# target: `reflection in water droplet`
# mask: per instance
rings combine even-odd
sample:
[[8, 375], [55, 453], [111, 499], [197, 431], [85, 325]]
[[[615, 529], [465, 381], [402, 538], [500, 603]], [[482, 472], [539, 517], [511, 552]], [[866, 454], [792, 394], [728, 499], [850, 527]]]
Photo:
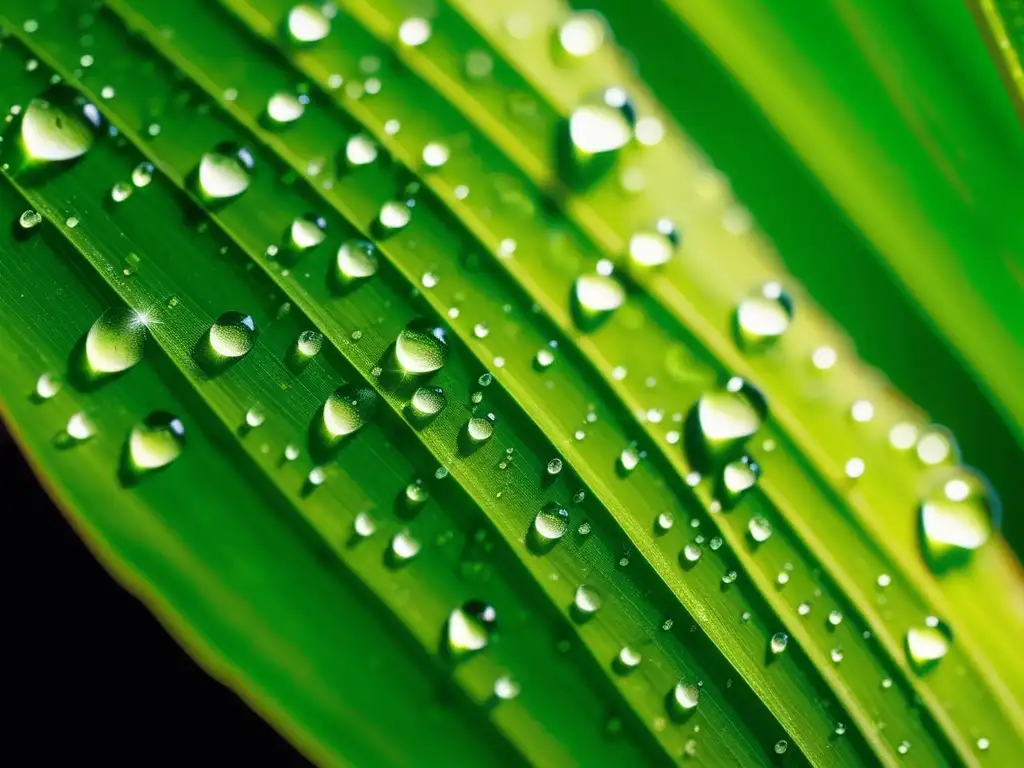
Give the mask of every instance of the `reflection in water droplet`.
[[673, 688], [669, 701], [669, 713], [676, 718], [681, 718], [686, 716], [696, 708], [699, 702], [700, 692], [700, 688], [694, 684], [681, 681]]
[[569, 119], [569, 135], [576, 152], [585, 156], [613, 152], [620, 149], [628, 143], [632, 137], [636, 119], [635, 110], [625, 91], [618, 87], [611, 87], [584, 102], [573, 111]]
[[331, 25], [329, 20], [319, 8], [306, 3], [300, 3], [290, 10], [287, 20], [288, 33], [293, 41], [297, 43], [312, 43], [323, 39], [329, 34]]
[[89, 416], [82, 412], [77, 412], [69, 418], [66, 428], [67, 435], [76, 441], [84, 441], [92, 437], [95, 433], [95, 426]]
[[600, 595], [591, 587], [587, 585], [579, 585], [574, 594], [573, 606], [578, 615], [585, 617], [593, 615], [601, 608], [602, 602]]
[[82, 156], [92, 147], [99, 122], [98, 113], [92, 105], [79, 106], [72, 103], [72, 95], [61, 92], [54, 93], [57, 98], [52, 101], [41, 98], [33, 98], [22, 113], [20, 128], [20, 144], [29, 165], [68, 161]]
[[752, 540], [757, 543], [762, 543], [768, 540], [772, 534], [772, 525], [766, 518], [760, 515], [756, 515], [750, 519], [748, 526], [748, 532]]
[[270, 122], [277, 125], [284, 125], [296, 121], [303, 115], [305, 108], [304, 100], [292, 93], [280, 91], [272, 95], [268, 101], [266, 108], [266, 115]]
[[185, 430], [181, 421], [175, 416], [167, 412], [160, 411], [152, 413], [132, 427], [129, 437], [128, 448], [130, 461], [137, 472], [159, 468], [171, 463], [181, 455], [185, 445]]
[[986, 543], [999, 524], [1001, 515], [999, 501], [985, 479], [973, 470], [955, 466], [947, 470], [937, 470], [932, 480], [932, 486], [922, 499], [919, 511], [919, 528], [925, 559], [934, 572], [941, 572], [967, 562], [971, 553]]
[[535, 516], [533, 524], [533, 531], [540, 540], [540, 544], [550, 544], [562, 538], [568, 530], [570, 521], [570, 515], [567, 509], [554, 502], [547, 502]]
[[447, 401], [445, 392], [442, 387], [424, 386], [418, 388], [413, 394], [411, 401], [411, 405], [417, 415], [424, 417], [434, 416], [446, 407]]
[[407, 372], [415, 374], [424, 374], [433, 372], [441, 368], [447, 359], [449, 350], [445, 330], [424, 319], [412, 320], [400, 333], [395, 343], [395, 353], [399, 363]]
[[126, 308], [111, 308], [104, 312], [94, 323], [87, 334], [85, 346], [86, 361], [94, 373], [115, 373], [129, 369], [141, 361], [148, 336], [145, 316]]
[[251, 316], [232, 311], [222, 314], [211, 326], [209, 333], [209, 342], [214, 352], [223, 357], [235, 359], [243, 357], [253, 348], [258, 334]]
[[344, 281], [370, 277], [376, 273], [379, 265], [376, 249], [372, 243], [362, 240], [352, 239], [343, 243], [339, 249], [337, 256], [337, 265], [339, 277]]
[[349, 384], [342, 384], [328, 398], [323, 407], [323, 423], [329, 438], [335, 440], [355, 432], [367, 423], [375, 411], [377, 402], [376, 391], [366, 387], [359, 387]]
[[313, 248], [325, 240], [327, 223], [324, 218], [312, 213], [307, 213], [294, 219], [289, 229], [289, 237], [292, 248], [296, 251], [305, 251]]
[[667, 263], [672, 257], [679, 246], [680, 236], [678, 231], [670, 220], [666, 218], [658, 219], [654, 231], [645, 230], [634, 233], [629, 240], [628, 253], [632, 264], [641, 269], [656, 267]]
[[254, 166], [254, 159], [249, 150], [231, 142], [226, 142], [217, 146], [214, 150], [203, 155], [199, 165], [197, 178], [200, 195], [209, 201], [224, 200], [238, 196], [245, 192], [250, 183], [250, 174]]
[[377, 221], [384, 233], [392, 233], [400, 230], [407, 226], [411, 218], [411, 209], [404, 203], [394, 200], [384, 203], [379, 211]]
[[447, 643], [449, 652], [456, 658], [486, 648], [497, 627], [497, 616], [493, 607], [482, 601], [470, 600], [450, 613], [447, 625]]
[[789, 639], [787, 634], [782, 632], [776, 632], [772, 637], [770, 641], [770, 650], [773, 655], [779, 655], [785, 651], [788, 645]]
[[62, 386], [61, 381], [55, 376], [47, 372], [40, 375], [36, 383], [35, 392], [37, 397], [41, 400], [46, 400], [51, 398], [58, 394]]
[[793, 315], [793, 301], [778, 282], [768, 282], [761, 286], [758, 292], [742, 300], [737, 309], [735, 318], [737, 339], [742, 348], [748, 350], [756, 350], [765, 348], [783, 335], [789, 326]]

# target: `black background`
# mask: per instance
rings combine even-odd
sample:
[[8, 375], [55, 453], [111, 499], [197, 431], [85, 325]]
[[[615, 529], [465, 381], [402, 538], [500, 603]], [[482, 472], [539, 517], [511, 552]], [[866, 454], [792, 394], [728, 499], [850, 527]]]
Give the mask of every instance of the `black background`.
[[14, 561], [14, 613], [9, 619], [15, 638], [7, 689], [14, 716], [6, 729], [7, 765], [198, 766], [258, 765], [263, 766], [309, 766], [306, 761], [229, 690], [203, 672], [134, 597], [120, 587], [96, 561], [36, 481], [20, 453], [0, 423], [0, 466], [4, 467], [4, 510], [15, 531], [6, 538]]

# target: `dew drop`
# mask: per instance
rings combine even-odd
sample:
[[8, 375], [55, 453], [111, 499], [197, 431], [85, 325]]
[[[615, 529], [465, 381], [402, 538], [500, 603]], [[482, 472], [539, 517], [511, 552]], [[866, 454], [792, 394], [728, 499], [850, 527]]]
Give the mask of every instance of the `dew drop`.
[[554, 353], [551, 349], [543, 346], [536, 354], [534, 360], [535, 366], [541, 370], [545, 370], [553, 364], [555, 358]]
[[423, 149], [422, 156], [423, 163], [428, 167], [433, 168], [439, 168], [446, 164], [450, 155], [450, 151], [447, 145], [441, 142], [434, 141], [427, 144]]
[[421, 548], [420, 542], [412, 536], [408, 529], [402, 529], [393, 536], [390, 543], [390, 553], [395, 563], [399, 564], [407, 562], [414, 558], [419, 552]]
[[134, 189], [129, 183], [121, 181], [116, 183], [112, 186], [110, 195], [113, 202], [118, 203], [125, 201], [130, 197]]
[[296, 342], [296, 350], [299, 355], [305, 358], [315, 357], [322, 349], [324, 338], [323, 334], [317, 331], [311, 330], [307, 330], [300, 333]]
[[18, 220], [18, 223], [21, 228], [25, 230], [30, 230], [39, 225], [42, 221], [42, 215], [32, 209], [28, 209], [21, 214]]
[[360, 133], [350, 137], [346, 143], [345, 148], [345, 157], [347, 164], [351, 167], [357, 167], [373, 163], [376, 159], [378, 155], [378, 148], [374, 141], [364, 134]]
[[83, 412], [77, 412], [70, 417], [67, 423], [66, 428], [67, 435], [74, 440], [79, 442], [87, 440], [95, 434], [96, 429], [94, 424], [88, 415]]
[[494, 424], [495, 420], [493, 414], [488, 414], [484, 417], [471, 417], [467, 423], [466, 430], [468, 437], [476, 443], [484, 443], [492, 437], [494, 430]]
[[677, 250], [680, 240], [680, 236], [678, 231], [670, 220], [663, 218], [656, 223], [654, 230], [645, 230], [634, 233], [629, 239], [628, 252], [631, 263], [638, 268], [645, 269], [660, 266], [668, 262]]
[[919, 531], [925, 558], [933, 571], [941, 572], [966, 562], [972, 552], [986, 543], [999, 523], [1000, 514], [999, 501], [984, 478], [971, 469], [955, 467], [945, 471], [937, 470], [930, 489], [921, 502], [919, 510]]
[[40, 375], [36, 383], [35, 392], [36, 396], [41, 400], [47, 400], [58, 394], [62, 386], [62, 381], [52, 374], [47, 372]]
[[420, 17], [412, 17], [404, 20], [400, 25], [398, 32], [399, 40], [404, 44], [413, 47], [417, 47], [428, 41], [431, 35], [431, 25], [428, 20]]
[[250, 428], [256, 428], [262, 425], [265, 420], [265, 414], [259, 406], [253, 406], [245, 413], [245, 423]]
[[934, 668], [948, 652], [952, 643], [952, 635], [950, 629], [935, 617], [928, 617], [924, 625], [910, 628], [907, 632], [905, 642], [908, 659], [911, 665], [918, 674], [922, 674]]
[[231, 312], [223, 313], [212, 325], [209, 332], [209, 342], [214, 352], [223, 357], [235, 359], [244, 356], [254, 347], [258, 333], [251, 316], [238, 312]]
[[181, 455], [186, 442], [184, 425], [177, 417], [167, 412], [158, 411], [152, 413], [132, 427], [129, 437], [128, 448], [129, 456], [134, 467], [137, 471], [151, 470], [168, 465]]
[[559, 474], [563, 467], [563, 463], [561, 459], [556, 457], [552, 459], [548, 462], [546, 470], [549, 476], [555, 476]]
[[903, 740], [897, 747], [897, 752], [901, 755], [905, 755], [909, 752], [911, 747], [911, 743], [907, 740]]
[[696, 563], [702, 558], [702, 549], [700, 545], [694, 542], [688, 542], [683, 549], [683, 555], [684, 563], [691, 565]]
[[620, 453], [618, 461], [620, 471], [625, 474], [630, 474], [639, 464], [643, 455], [635, 442], [632, 442], [624, 447]]
[[377, 271], [379, 264], [376, 248], [373, 244], [367, 241], [355, 239], [350, 239], [341, 245], [337, 254], [337, 267], [339, 276], [342, 281], [349, 281], [373, 276]]
[[360, 512], [353, 521], [353, 531], [356, 536], [362, 539], [368, 538], [376, 532], [377, 528], [376, 522], [365, 512]]
[[288, 32], [292, 40], [297, 43], [312, 43], [323, 39], [329, 34], [331, 24], [326, 15], [318, 8], [310, 4], [300, 3], [292, 8], [288, 14], [287, 23]]
[[60, 102], [68, 101], [67, 105], [40, 98], [33, 98], [22, 113], [20, 129], [20, 141], [26, 160], [30, 165], [69, 161], [82, 156], [92, 147], [99, 122], [98, 113], [91, 104], [75, 109], [70, 96], [60, 91]]
[[214, 150], [203, 155], [200, 162], [197, 177], [199, 192], [207, 201], [226, 200], [242, 194], [250, 186], [250, 174], [254, 166], [254, 159], [249, 150], [231, 142], [225, 142], [218, 145]]
[[782, 755], [786, 753], [788, 749], [788, 743], [785, 739], [777, 741], [774, 746], [774, 750], [776, 754]]
[[323, 484], [326, 480], [326, 474], [323, 468], [319, 467], [313, 467], [308, 474], [307, 479], [310, 486], [317, 487]]
[[687, 418], [686, 449], [692, 464], [699, 466], [716, 466], [737, 456], [748, 439], [756, 433], [767, 417], [767, 402], [757, 389], [740, 377], [732, 377], [723, 389], [710, 391], [701, 396]]
[[578, 61], [589, 56], [598, 50], [604, 42], [606, 34], [606, 26], [601, 16], [594, 11], [581, 11], [573, 14], [558, 27], [556, 39], [560, 55], [559, 59], [567, 63]]
[[616, 667], [619, 672], [624, 674], [629, 672], [638, 667], [642, 661], [642, 657], [639, 652], [628, 646], [623, 646], [616, 657]]
[[748, 532], [752, 540], [756, 543], [762, 543], [768, 540], [772, 534], [772, 527], [770, 522], [764, 517], [760, 515], [756, 515], [750, 519], [748, 526]]
[[979, 737], [976, 743], [977, 748], [981, 751], [986, 751], [989, 749], [990, 745], [989, 739], [983, 737]]
[[614, 152], [626, 145], [632, 139], [636, 119], [635, 110], [625, 90], [619, 87], [611, 87], [588, 99], [574, 110], [569, 119], [569, 136], [576, 153], [582, 156], [595, 155]]
[[681, 681], [675, 685], [672, 691], [669, 702], [669, 711], [672, 716], [676, 718], [681, 718], [686, 716], [696, 708], [699, 702], [700, 692], [700, 688], [694, 684]]
[[411, 405], [417, 416], [426, 417], [433, 416], [443, 410], [447, 403], [447, 398], [444, 389], [440, 387], [428, 386], [421, 386], [413, 394], [411, 400]]
[[600, 595], [591, 587], [587, 585], [579, 585], [574, 593], [573, 606], [577, 613], [584, 617], [588, 617], [594, 614], [600, 609], [602, 602]]
[[404, 493], [406, 501], [409, 507], [414, 509], [426, 503], [429, 497], [429, 493], [421, 480], [416, 480], [406, 486]]
[[737, 571], [733, 570], [729, 570], [722, 576], [721, 580], [722, 584], [727, 585], [734, 583], [738, 577]]
[[267, 119], [273, 124], [280, 126], [287, 125], [299, 119], [305, 112], [305, 102], [294, 94], [286, 91], [278, 91], [269, 98], [266, 108]]
[[147, 161], [142, 161], [132, 170], [131, 179], [135, 187], [140, 188], [148, 186], [152, 181], [155, 170], [153, 164]]
[[447, 359], [449, 350], [447, 339], [444, 329], [423, 319], [412, 320], [400, 333], [395, 343], [395, 353], [399, 363], [405, 371], [414, 374], [422, 374], [431, 373], [440, 369]]
[[327, 223], [324, 218], [312, 213], [308, 213], [295, 218], [289, 227], [289, 235], [290, 243], [293, 249], [300, 252], [310, 250], [323, 242], [326, 238]]
[[116, 373], [129, 369], [141, 361], [148, 334], [145, 316], [126, 308], [111, 308], [104, 312], [94, 323], [87, 334], [85, 346], [86, 361], [93, 372], [103, 374]]
[[588, 326], [596, 323], [620, 307], [625, 299], [625, 292], [620, 282], [610, 275], [592, 274], [585, 274], [578, 277], [574, 284], [574, 307], [581, 325]]
[[842, 622], [844, 617], [840, 611], [836, 610], [832, 610], [828, 616], [828, 622], [831, 627], [835, 627], [839, 626]]
[[662, 512], [657, 517], [655, 521], [655, 528], [658, 533], [667, 533], [673, 526], [675, 521], [672, 515], [666, 512]]
[[842, 662], [844, 655], [842, 649], [838, 647], [834, 647], [830, 652], [830, 659], [834, 664], [838, 664]]
[[835, 735], [840, 736], [845, 735], [847, 728], [845, 724], [841, 722], [837, 722], [835, 725], [834, 730]]
[[447, 624], [447, 643], [449, 652], [454, 656], [458, 657], [484, 649], [497, 629], [497, 616], [494, 608], [485, 602], [472, 599], [450, 613]]
[[409, 207], [401, 202], [393, 200], [384, 203], [381, 208], [378, 214], [377, 221], [384, 233], [393, 233], [402, 229], [407, 226], [411, 218], [411, 211]]
[[793, 316], [793, 301], [778, 282], [767, 282], [757, 292], [741, 301], [737, 308], [735, 320], [737, 339], [743, 349], [752, 350], [763, 349], [771, 344], [784, 334], [788, 328]]
[[917, 441], [916, 452], [919, 460], [925, 465], [932, 466], [953, 462], [958, 458], [959, 450], [952, 434], [942, 427], [934, 426], [925, 430]]
[[533, 530], [543, 543], [552, 543], [562, 538], [568, 530], [570, 521], [570, 514], [566, 508], [554, 502], [548, 502], [541, 509], [534, 518], [533, 525]]
[[336, 440], [355, 432], [367, 423], [376, 409], [377, 396], [373, 389], [348, 384], [342, 384], [330, 395], [323, 406], [323, 424], [328, 436], [331, 440]]
[[283, 453], [285, 461], [294, 461], [300, 455], [300, 451], [299, 447], [292, 443], [290, 443], [285, 446]]
[[724, 509], [733, 509], [748, 491], [756, 485], [760, 475], [760, 467], [748, 456], [744, 455], [738, 459], [727, 463], [723, 469], [719, 480], [717, 497]]
[[778, 655], [784, 652], [788, 645], [789, 640], [788, 635], [782, 632], [777, 632], [772, 637], [770, 641], [770, 650], [773, 655]]

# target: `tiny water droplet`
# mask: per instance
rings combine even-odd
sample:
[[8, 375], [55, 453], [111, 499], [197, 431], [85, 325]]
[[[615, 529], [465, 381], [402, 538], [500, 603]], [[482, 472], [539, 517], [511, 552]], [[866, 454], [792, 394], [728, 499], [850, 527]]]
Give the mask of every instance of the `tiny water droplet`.
[[831, 610], [828, 616], [828, 622], [831, 627], [837, 627], [842, 623], [843, 619], [843, 615], [840, 611], [836, 610]]
[[323, 334], [317, 331], [311, 330], [307, 330], [300, 333], [296, 342], [296, 350], [301, 357], [310, 358], [316, 356], [321, 351], [324, 339]]
[[456, 657], [484, 649], [497, 629], [497, 616], [493, 607], [481, 600], [470, 600], [450, 613], [447, 625], [447, 640], [449, 652]]
[[250, 428], [256, 428], [262, 425], [265, 420], [265, 414], [259, 406], [253, 406], [245, 413], [245, 423]]
[[907, 740], [903, 740], [897, 747], [897, 752], [901, 755], [905, 755], [909, 752], [911, 747], [911, 743]]
[[635, 442], [630, 442], [620, 453], [618, 461], [621, 471], [625, 474], [630, 474], [638, 466], [643, 455]]
[[589, 56], [599, 49], [605, 40], [606, 28], [603, 18], [597, 13], [593, 11], [582, 11], [574, 13], [559, 26], [557, 30], [556, 41], [558, 46], [559, 60], [567, 64], [575, 62]]
[[976, 743], [977, 747], [980, 751], [986, 751], [989, 749], [990, 745], [989, 739], [983, 737], [979, 737]]
[[925, 430], [917, 441], [916, 452], [919, 460], [925, 465], [932, 466], [955, 462], [959, 455], [959, 450], [953, 435], [943, 427], [933, 426]]
[[40, 224], [43, 219], [42, 215], [32, 209], [28, 209], [21, 214], [18, 221], [19, 226], [25, 230], [30, 230]]
[[764, 349], [784, 334], [788, 328], [793, 316], [793, 301], [778, 282], [767, 282], [757, 292], [741, 301], [737, 308], [735, 318], [737, 339], [742, 348], [749, 350]]
[[307, 478], [310, 485], [314, 487], [322, 485], [326, 479], [326, 474], [323, 468], [319, 467], [313, 467], [308, 474]]
[[670, 513], [662, 512], [657, 517], [655, 521], [655, 528], [658, 533], [664, 533], [670, 530], [674, 524], [674, 518]]
[[447, 145], [442, 142], [434, 141], [426, 144], [422, 152], [422, 158], [424, 165], [430, 168], [440, 168], [448, 162], [450, 155], [450, 151]]
[[511, 700], [517, 698], [521, 691], [521, 685], [506, 674], [496, 679], [493, 689], [495, 697], [500, 700]]
[[844, 655], [842, 649], [838, 647], [834, 647], [830, 652], [830, 658], [834, 664], [838, 664], [842, 662]]
[[286, 461], [294, 461], [300, 455], [300, 451], [299, 447], [292, 443], [288, 443], [285, 447], [283, 454]]
[[426, 502], [429, 497], [429, 493], [421, 480], [417, 480], [408, 484], [405, 489], [405, 496], [407, 504], [412, 508], [417, 508]]
[[702, 550], [701, 546], [694, 542], [690, 542], [685, 545], [682, 553], [685, 563], [693, 565], [700, 560], [702, 556]]
[[618, 671], [624, 674], [629, 672], [638, 667], [642, 661], [642, 657], [639, 652], [628, 646], [623, 646], [617, 655], [615, 664]]
[[785, 739], [777, 741], [774, 747], [775, 753], [781, 755], [786, 753], [788, 749], [788, 743]]
[[312, 213], [308, 213], [295, 218], [289, 228], [289, 237], [292, 248], [296, 251], [302, 252], [314, 248], [326, 239], [327, 222], [323, 217]]
[[288, 14], [287, 23], [288, 32], [292, 40], [297, 43], [312, 43], [323, 39], [329, 34], [331, 25], [330, 20], [320, 9], [310, 4], [300, 3], [292, 8]]
[[952, 634], [949, 628], [935, 617], [928, 617], [924, 625], [910, 628], [907, 632], [905, 642], [908, 659], [911, 665], [918, 674], [922, 674], [934, 668], [948, 652], [952, 643]]
[[840, 736], [844, 735], [847, 729], [845, 724], [841, 722], [836, 722], [834, 730], [835, 735]]
[[100, 373], [115, 373], [127, 370], [141, 361], [148, 335], [145, 316], [126, 308], [112, 308], [105, 311], [94, 323], [87, 334], [85, 346], [86, 360], [93, 372]]
[[549, 367], [553, 364], [555, 357], [553, 351], [547, 347], [542, 347], [536, 354], [534, 362], [537, 368], [541, 370], [547, 369]]
[[344, 153], [347, 164], [351, 167], [357, 167], [373, 163], [377, 159], [378, 153], [378, 148], [371, 138], [364, 134], [360, 133], [350, 137], [346, 143]]
[[569, 119], [569, 137], [577, 153], [584, 156], [615, 152], [627, 144], [632, 138], [636, 120], [635, 109], [625, 90], [619, 87], [611, 87], [587, 99], [573, 111]]
[[395, 343], [395, 353], [399, 363], [407, 372], [415, 374], [424, 374], [433, 372], [441, 368], [447, 359], [449, 350], [446, 334], [444, 329], [423, 319], [412, 320], [400, 333]]
[[377, 526], [374, 520], [365, 512], [360, 512], [353, 521], [353, 531], [356, 536], [360, 538], [367, 538], [373, 535], [377, 531]]
[[782, 632], [776, 632], [772, 637], [770, 641], [770, 650], [773, 655], [779, 655], [785, 651], [788, 645], [789, 639], [787, 634]]
[[549, 476], [553, 476], [557, 475], [561, 472], [563, 465], [562, 459], [555, 457], [548, 462], [546, 470]]
[[749, 456], [745, 455], [738, 459], [727, 463], [723, 469], [718, 485], [718, 492], [717, 496], [724, 509], [733, 509], [748, 491], [755, 486], [760, 476], [760, 468]]
[[35, 392], [38, 398], [42, 400], [46, 400], [51, 398], [58, 394], [62, 386], [62, 381], [52, 374], [47, 372], [40, 375], [36, 383]]
[[254, 347], [258, 333], [251, 316], [238, 312], [231, 311], [223, 314], [212, 324], [209, 333], [209, 342], [214, 352], [225, 358], [242, 358]]
[[601, 596], [591, 587], [587, 585], [579, 585], [574, 594], [573, 607], [582, 617], [591, 616], [599, 610], [602, 604]]
[[399, 27], [398, 33], [399, 39], [403, 44], [413, 47], [417, 47], [423, 44], [429, 40], [431, 33], [431, 24], [427, 19], [419, 17], [411, 17], [402, 21]]
[[727, 585], [731, 584], [736, 581], [738, 575], [735, 570], [729, 570], [722, 576], [721, 580], [722, 584]]
[[335, 440], [353, 433], [366, 424], [376, 409], [377, 397], [375, 390], [365, 387], [359, 387], [349, 384], [342, 384], [327, 399], [323, 407], [323, 424], [330, 439]]
[[130, 459], [136, 470], [147, 470], [159, 468], [171, 463], [182, 453], [185, 445], [185, 430], [181, 421], [170, 413], [159, 411], [151, 414], [131, 428], [128, 446]]

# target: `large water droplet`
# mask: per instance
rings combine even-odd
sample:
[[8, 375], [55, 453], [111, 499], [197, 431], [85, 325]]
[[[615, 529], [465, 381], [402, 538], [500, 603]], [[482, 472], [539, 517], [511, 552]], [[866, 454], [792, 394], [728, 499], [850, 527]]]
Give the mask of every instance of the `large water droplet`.
[[226, 142], [217, 146], [213, 151], [205, 153], [201, 159], [197, 173], [198, 189], [201, 196], [209, 201], [230, 199], [244, 193], [250, 184], [250, 174], [254, 166], [254, 159], [249, 150], [234, 143]]
[[934, 668], [948, 652], [952, 643], [952, 634], [949, 628], [935, 617], [931, 616], [926, 619], [925, 625], [909, 628], [906, 637], [906, 650], [909, 662], [918, 674], [922, 674]]
[[466, 428], [466, 433], [468, 437], [473, 444], [481, 444], [493, 437], [495, 418], [493, 414], [488, 414], [482, 417], [478, 416], [471, 417], [467, 423]]
[[636, 118], [633, 105], [624, 89], [617, 87], [611, 87], [588, 99], [573, 111], [569, 119], [569, 136], [577, 154], [585, 156], [614, 152], [627, 144], [632, 137]]
[[636, 268], [645, 269], [659, 266], [668, 262], [677, 250], [680, 240], [680, 236], [678, 231], [669, 219], [664, 218], [657, 221], [654, 231], [644, 230], [634, 233], [629, 240], [628, 253], [631, 262]]
[[373, 389], [345, 384], [336, 389], [328, 398], [323, 407], [323, 423], [330, 439], [335, 440], [350, 434], [365, 425], [372, 416], [376, 408], [377, 396]]
[[706, 470], [738, 457], [745, 443], [762, 425], [767, 415], [767, 404], [762, 394], [746, 381], [737, 376], [729, 380], [724, 389], [711, 391], [703, 395], [692, 408], [687, 418], [686, 431], [686, 450], [691, 463], [699, 469]]
[[415, 557], [421, 549], [421, 545], [418, 539], [412, 536], [408, 529], [402, 529], [393, 536], [390, 543], [389, 556], [393, 565], [400, 565], [406, 563]]
[[35, 389], [36, 397], [40, 400], [47, 400], [58, 394], [62, 386], [61, 380], [52, 374], [47, 372], [40, 375], [37, 381]]
[[323, 334], [317, 331], [309, 330], [301, 332], [296, 342], [296, 352], [304, 358], [308, 358], [315, 357], [322, 349], [324, 338]]
[[570, 514], [566, 508], [554, 502], [548, 502], [541, 509], [534, 518], [533, 525], [533, 531], [541, 544], [550, 544], [562, 538], [568, 530], [570, 521]]
[[418, 416], [425, 417], [433, 416], [440, 412], [447, 404], [447, 400], [445, 392], [441, 387], [425, 386], [419, 388], [412, 394], [411, 403], [413, 409]]
[[303, 115], [305, 108], [305, 101], [294, 94], [286, 91], [279, 91], [272, 95], [268, 101], [266, 108], [266, 116], [271, 123], [277, 125], [285, 125], [296, 121]]
[[244, 356], [253, 348], [258, 334], [251, 316], [232, 311], [222, 314], [211, 326], [209, 333], [209, 342], [214, 352], [224, 358], [240, 358]]
[[482, 601], [472, 599], [453, 611], [448, 618], [447, 629], [447, 643], [449, 652], [456, 658], [486, 648], [497, 627], [497, 617], [494, 608]]
[[750, 519], [748, 526], [748, 533], [753, 541], [758, 544], [766, 541], [772, 536], [772, 525], [763, 515], [756, 515]]
[[94, 322], [87, 335], [85, 345], [86, 361], [94, 373], [114, 373], [126, 370], [135, 365], [142, 359], [148, 332], [145, 322], [145, 317], [127, 308], [111, 308], [106, 311]]
[[410, 322], [400, 333], [395, 343], [395, 353], [399, 363], [407, 372], [415, 374], [424, 374], [433, 372], [441, 368], [447, 359], [449, 348], [444, 329], [423, 319], [419, 319]]
[[699, 704], [700, 689], [697, 685], [680, 680], [672, 690], [669, 697], [669, 712], [675, 719], [682, 719], [689, 715]]
[[344, 151], [345, 162], [349, 167], [353, 168], [373, 163], [376, 159], [378, 155], [378, 148], [371, 138], [364, 134], [359, 133], [352, 136], [347, 140]]
[[99, 114], [92, 105], [77, 105], [73, 103], [74, 94], [54, 90], [52, 99], [33, 98], [23, 112], [20, 127], [20, 144], [29, 165], [72, 160], [85, 154], [93, 145], [99, 123]]
[[602, 602], [600, 595], [594, 588], [584, 584], [577, 587], [574, 595], [573, 604], [573, 608], [578, 618], [586, 618], [592, 616], [601, 608]]
[[558, 27], [556, 37], [556, 50], [558, 60], [565, 64], [571, 64], [579, 61], [589, 56], [599, 49], [605, 40], [606, 32], [606, 25], [603, 18], [597, 13], [593, 11], [583, 11], [574, 13]]
[[411, 219], [411, 208], [402, 202], [393, 200], [384, 203], [379, 211], [377, 219], [377, 224], [382, 234], [388, 234], [396, 232], [407, 226]]
[[717, 491], [716, 495], [723, 509], [733, 509], [748, 491], [755, 486], [760, 475], [760, 468], [750, 457], [745, 455], [734, 461], [727, 463], [722, 470], [717, 486]]
[[994, 528], [998, 526], [1000, 514], [999, 503], [988, 484], [980, 475], [969, 469], [955, 467], [948, 470], [936, 470], [932, 488], [923, 498], [920, 507], [920, 534], [925, 557], [931, 568], [938, 573], [968, 561], [971, 552], [987, 542]]
[[626, 674], [639, 666], [642, 661], [642, 656], [639, 652], [628, 646], [623, 646], [615, 659], [615, 668], [621, 674]]
[[596, 274], [583, 274], [576, 279], [573, 290], [573, 311], [576, 322], [583, 330], [592, 330], [623, 304], [625, 297], [625, 290], [619, 281], [610, 275]]
[[294, 219], [289, 229], [289, 236], [291, 247], [298, 252], [306, 251], [313, 248], [323, 242], [326, 237], [327, 222], [323, 217], [312, 213], [307, 213]]
[[343, 282], [370, 277], [376, 273], [379, 265], [376, 249], [372, 243], [362, 240], [353, 239], [344, 242], [338, 250], [337, 259], [337, 265], [339, 276]]
[[329, 34], [331, 25], [330, 21], [320, 9], [310, 4], [300, 3], [290, 10], [287, 20], [287, 30], [292, 40], [297, 43], [312, 43], [323, 39]]
[[77, 412], [69, 418], [66, 427], [66, 432], [69, 438], [75, 441], [81, 442], [89, 439], [96, 433], [96, 428], [91, 418], [85, 412]]
[[150, 414], [131, 429], [128, 445], [129, 456], [134, 469], [140, 471], [156, 469], [171, 463], [182, 453], [185, 445], [185, 430], [181, 421], [175, 416], [167, 412], [159, 411]]
[[767, 282], [757, 292], [741, 301], [736, 312], [735, 323], [738, 342], [744, 349], [751, 350], [763, 349], [783, 335], [788, 328], [793, 316], [793, 301], [778, 282]]
[[783, 632], [776, 632], [770, 639], [769, 647], [772, 654], [777, 655], [782, 654], [787, 649], [789, 640], [788, 635]]

